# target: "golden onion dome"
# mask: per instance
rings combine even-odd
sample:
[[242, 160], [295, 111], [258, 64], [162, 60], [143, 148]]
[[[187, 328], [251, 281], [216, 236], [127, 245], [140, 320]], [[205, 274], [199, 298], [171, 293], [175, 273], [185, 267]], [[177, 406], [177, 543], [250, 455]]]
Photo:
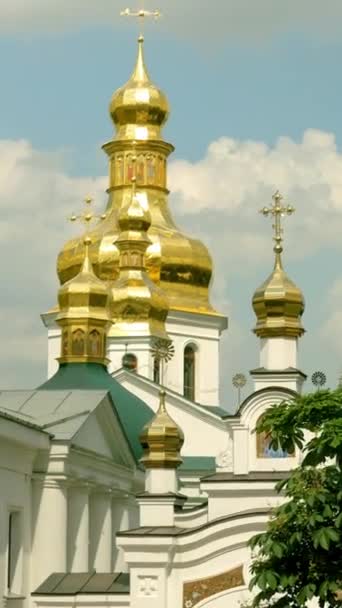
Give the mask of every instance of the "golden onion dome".
[[287, 275], [282, 266], [280, 255], [277, 255], [274, 270], [270, 276], [255, 292], [253, 298], [253, 308], [257, 318], [257, 323], [254, 331], [258, 337], [262, 338], [279, 336], [286, 337], [300, 337], [305, 331], [301, 322], [301, 317], [304, 311], [305, 304], [303, 295], [301, 291]]
[[106, 352], [106, 335], [111, 322], [109, 314], [109, 290], [105, 283], [95, 276], [89, 256], [90, 237], [84, 238], [85, 254], [81, 270], [75, 277], [60, 287], [58, 294], [59, 311], [56, 320], [62, 329], [61, 354], [59, 361], [63, 363], [72, 362], [93, 362], [107, 365]]
[[113, 94], [110, 105], [110, 114], [114, 123], [117, 128], [117, 139], [151, 139], [160, 137], [160, 128], [166, 121], [169, 114], [169, 106], [168, 101], [164, 93], [152, 83], [145, 64], [143, 50], [144, 39], [141, 35], [138, 40], [138, 56], [135, 68], [130, 78], [127, 83]]
[[[143, 54], [143, 40], [139, 39], [138, 57], [134, 71], [128, 83], [114, 94], [111, 104], [111, 112], [116, 128], [116, 136], [103, 147], [109, 158], [110, 176], [109, 198], [106, 213], [106, 219], [89, 232], [92, 242], [90, 254], [96, 275], [101, 279], [110, 283], [117, 281], [119, 274], [119, 251], [116, 243], [121, 231], [118, 222], [121, 208], [126, 208], [130, 200], [133, 157], [137, 156], [137, 183], [140, 199], [151, 214], [151, 226], [149, 230], [150, 243], [146, 252], [146, 266], [150, 279], [161, 287], [167, 295], [170, 309], [219, 316], [210, 304], [209, 287], [213, 271], [213, 265], [209, 252], [204, 244], [182, 232], [174, 223], [168, 204], [167, 173], [167, 159], [174, 147], [162, 139], [161, 129], [168, 115], [168, 105], [165, 95], [151, 82], [146, 69]], [[66, 243], [58, 257], [57, 269], [60, 282], [65, 283], [78, 273], [83, 260], [84, 248], [83, 239], [73, 239]]]
[[160, 468], [169, 469], [175, 469], [183, 462], [180, 454], [184, 441], [184, 434], [180, 428], [169, 415], [166, 409], [165, 400], [165, 391], [160, 391], [160, 404], [157, 412], [153, 419], [144, 428], [140, 436], [140, 442], [143, 448], [144, 452], [140, 462], [148, 469]]
[[92, 266], [89, 256], [89, 247], [92, 240], [84, 238], [85, 248], [84, 260], [80, 272], [72, 279], [60, 287], [58, 294], [58, 300], [60, 315], [69, 316], [88, 317], [93, 314], [105, 318], [108, 322], [108, 313], [109, 291], [107, 285], [95, 275]]

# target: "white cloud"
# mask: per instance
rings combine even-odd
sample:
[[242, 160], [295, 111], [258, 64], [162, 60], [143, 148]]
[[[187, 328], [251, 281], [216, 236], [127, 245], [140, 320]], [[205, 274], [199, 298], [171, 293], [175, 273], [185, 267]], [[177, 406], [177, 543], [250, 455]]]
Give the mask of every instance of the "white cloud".
[[[232, 39], [241, 39], [248, 43], [255, 40], [262, 42], [287, 30], [311, 32], [320, 37], [325, 37], [340, 33], [342, 13], [342, 6], [340, 0], [285, 0], [229, 0], [215, 0], [211, 2], [204, 0], [158, 0], [147, 0], [136, 4], [151, 9], [157, 7], [162, 10], [164, 17], [160, 26], [167, 31], [200, 40], [205, 36], [215, 41], [228, 37]], [[119, 21], [119, 13], [126, 5], [120, 0], [61, 0], [2, 0], [0, 7], [0, 30], [5, 31], [17, 31], [34, 30], [43, 32], [85, 27], [98, 24], [107, 26], [111, 24], [116, 25]]]
[[334, 136], [328, 133], [308, 129], [298, 143], [287, 137], [281, 137], [272, 148], [260, 142], [234, 140], [224, 137], [211, 144], [204, 159], [194, 164], [183, 160], [172, 162], [170, 169], [170, 182], [176, 210], [185, 215], [186, 224], [190, 225], [199, 213], [207, 221], [201, 225], [207, 228], [205, 237], [214, 250], [217, 257], [234, 261], [233, 272], [240, 263], [239, 273], [246, 267], [248, 272], [261, 261], [270, 258], [271, 242], [271, 221], [263, 218], [258, 212], [260, 208], [271, 203], [271, 196], [278, 188], [286, 200], [296, 207], [295, 217], [284, 218], [286, 254], [288, 258], [297, 259], [312, 253], [321, 247], [334, 246], [341, 249], [342, 211], [342, 156], [337, 149]]
[[[342, 212], [342, 156], [337, 149], [333, 135], [311, 130], [306, 132], [299, 143], [283, 137], [272, 147], [256, 142], [222, 138], [210, 145], [204, 159], [195, 164], [179, 160], [170, 163], [170, 181], [174, 192], [171, 203], [176, 221], [193, 234], [207, 242], [216, 264], [214, 297], [219, 309], [230, 314], [233, 332], [227, 334], [228, 344], [224, 347], [227, 358], [243, 371], [243, 362], [256, 366], [253, 348], [256, 356], [257, 344], [250, 331], [254, 321], [248, 296], [271, 269], [272, 259], [271, 223], [257, 213], [259, 208], [270, 202], [270, 196], [277, 186], [297, 208], [296, 216], [285, 220], [286, 260], [300, 260], [306, 274], [310, 273], [311, 255], [320, 250], [331, 248], [341, 252]], [[57, 251], [75, 230], [66, 221], [67, 216], [81, 208], [83, 197], [90, 192], [102, 205], [107, 178], [88, 179], [68, 176], [64, 152], [50, 153], [34, 150], [28, 141], [0, 141], [0, 273], [1, 287], [0, 318], [3, 346], [0, 350], [0, 385], [35, 385], [43, 378], [46, 353], [45, 332], [38, 315], [55, 303], [57, 286], [55, 268]], [[342, 299], [342, 284], [334, 290], [337, 312]], [[342, 322], [340, 317], [331, 321], [331, 335]], [[247, 323], [241, 323], [240, 309]], [[223, 374], [228, 377], [227, 363]]]

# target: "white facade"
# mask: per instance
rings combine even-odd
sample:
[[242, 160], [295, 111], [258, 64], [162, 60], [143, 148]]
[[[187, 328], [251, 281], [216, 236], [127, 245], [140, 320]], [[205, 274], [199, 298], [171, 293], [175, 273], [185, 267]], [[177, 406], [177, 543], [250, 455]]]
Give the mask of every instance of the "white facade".
[[[166, 330], [172, 341], [175, 350], [175, 354], [171, 361], [166, 365], [164, 383], [167, 388], [181, 395], [184, 393], [184, 349], [190, 344], [195, 350], [195, 380], [194, 401], [201, 404], [215, 406], [219, 405], [219, 384], [220, 336], [227, 327], [227, 319], [219, 315], [198, 314], [185, 312], [171, 311], [167, 317]], [[138, 374], [153, 381], [153, 358], [151, 352], [153, 341], [152, 336], [117, 336], [114, 330], [109, 333], [107, 354], [109, 361], [109, 372], [113, 373], [122, 368], [123, 357], [127, 353], [133, 353], [137, 358], [137, 370]], [[52, 376], [58, 369], [57, 359], [60, 354], [60, 341], [61, 331], [56, 322], [56, 311], [42, 315], [43, 321], [48, 330], [48, 377]]]

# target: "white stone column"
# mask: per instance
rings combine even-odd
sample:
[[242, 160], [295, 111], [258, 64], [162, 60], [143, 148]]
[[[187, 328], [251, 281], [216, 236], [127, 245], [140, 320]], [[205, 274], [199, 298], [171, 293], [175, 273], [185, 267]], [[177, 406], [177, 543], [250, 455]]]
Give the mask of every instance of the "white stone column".
[[32, 549], [32, 562], [31, 572], [33, 589], [40, 585], [52, 572], [67, 572], [67, 516], [68, 490], [66, 485], [62, 482], [57, 481], [53, 479], [37, 479], [33, 480], [32, 521], [32, 532], [33, 536]]
[[112, 571], [112, 555], [114, 540], [112, 532], [112, 496], [110, 491], [95, 491], [90, 495], [90, 536], [89, 559], [89, 568], [94, 569], [98, 572], [106, 573]]
[[249, 432], [248, 428], [238, 422], [232, 422], [231, 426], [233, 434], [233, 471], [235, 475], [248, 474], [249, 470]]
[[68, 571], [73, 572], [88, 572], [89, 566], [89, 487], [86, 485], [78, 485], [69, 488], [69, 503], [68, 526]]
[[[124, 531], [136, 526], [131, 521], [131, 500], [129, 497], [119, 496], [114, 496], [112, 503], [112, 525], [113, 543], [112, 568], [113, 572], [127, 572], [128, 570], [126, 563], [125, 563], [122, 550], [117, 547], [116, 538], [116, 534], [120, 531]], [[137, 526], [139, 525], [137, 521]]]

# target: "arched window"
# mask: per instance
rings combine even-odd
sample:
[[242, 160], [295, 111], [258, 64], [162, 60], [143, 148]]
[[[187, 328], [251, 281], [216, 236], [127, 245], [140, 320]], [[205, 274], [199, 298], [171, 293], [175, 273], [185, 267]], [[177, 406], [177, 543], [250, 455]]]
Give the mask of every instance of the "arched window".
[[136, 372], [137, 370], [138, 364], [138, 360], [136, 356], [132, 353], [125, 353], [125, 354], [122, 359], [122, 367], [127, 370], [132, 372]]
[[[270, 437], [264, 432], [256, 434], [256, 446], [257, 458], [264, 458], [268, 459], [281, 458], [286, 458], [293, 457], [295, 452], [289, 453], [281, 448], [280, 447], [276, 450], [270, 446], [271, 442]], [[258, 423], [259, 423], [262, 417], [258, 419]]]
[[101, 352], [101, 338], [100, 334], [97, 330], [93, 329], [90, 333], [88, 337], [88, 350], [90, 355], [96, 356], [100, 356]]
[[83, 356], [85, 353], [85, 333], [82, 329], [78, 329], [73, 332], [72, 337], [72, 355], [79, 356]]
[[186, 398], [190, 400], [195, 401], [195, 394], [196, 364], [196, 347], [190, 344], [185, 347], [184, 352], [184, 388], [183, 393]]

